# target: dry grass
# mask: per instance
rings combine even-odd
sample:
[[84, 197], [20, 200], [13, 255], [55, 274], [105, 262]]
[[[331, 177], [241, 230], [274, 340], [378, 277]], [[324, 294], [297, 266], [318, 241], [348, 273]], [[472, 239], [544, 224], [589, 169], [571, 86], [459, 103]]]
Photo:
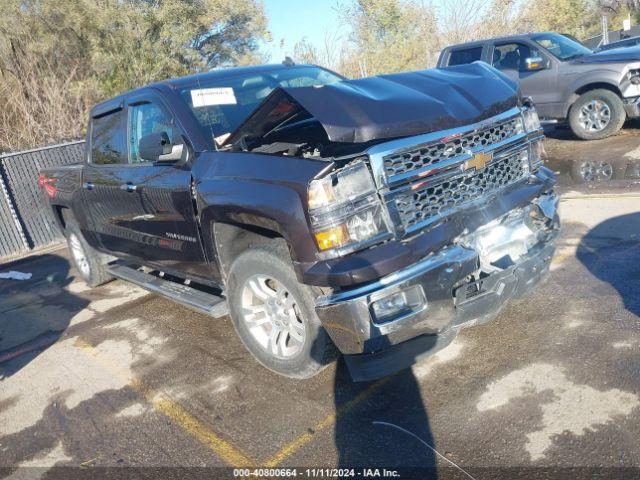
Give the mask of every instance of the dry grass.
[[57, 142], [62, 140], [82, 137], [86, 122], [91, 96], [77, 88], [73, 81], [76, 77], [77, 65], [70, 65], [64, 75], [55, 74], [53, 68], [45, 63], [38, 67], [32, 62], [21, 62], [17, 71], [3, 72], [3, 78], [0, 84], [0, 97], [5, 102], [0, 110], [0, 151], [9, 151], [24, 148], [30, 148]]

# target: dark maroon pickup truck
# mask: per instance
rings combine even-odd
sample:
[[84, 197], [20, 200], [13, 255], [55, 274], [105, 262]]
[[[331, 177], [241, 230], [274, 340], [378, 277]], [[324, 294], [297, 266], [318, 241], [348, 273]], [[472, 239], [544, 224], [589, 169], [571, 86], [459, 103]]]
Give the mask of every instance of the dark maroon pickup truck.
[[536, 111], [511, 80], [486, 64], [477, 64], [348, 80], [317, 66], [291, 64], [227, 69], [156, 83], [99, 104], [91, 111], [84, 164], [42, 170], [39, 180], [67, 240], [78, 272], [92, 287], [119, 277], [217, 318], [229, 314], [244, 345], [266, 368], [290, 377], [307, 378], [317, 373], [341, 352], [355, 380], [367, 380], [394, 372], [447, 345], [460, 329], [493, 318], [508, 299], [524, 295], [547, 273], [559, 224], [553, 174], [541, 164], [542, 133]]

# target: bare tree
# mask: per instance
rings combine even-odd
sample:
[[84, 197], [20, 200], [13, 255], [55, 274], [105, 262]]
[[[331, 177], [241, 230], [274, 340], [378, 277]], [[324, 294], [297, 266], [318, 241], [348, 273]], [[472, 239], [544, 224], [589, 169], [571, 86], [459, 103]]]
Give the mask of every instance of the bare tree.
[[597, 4], [602, 13], [609, 14], [607, 13], [617, 14], [621, 9], [626, 8], [633, 11], [640, 11], [640, 0], [598, 0]]
[[491, 4], [491, 0], [444, 0], [440, 3], [439, 14], [439, 22], [442, 28], [442, 37], [445, 43], [451, 44], [460, 43], [477, 39], [480, 35], [482, 24], [482, 19]]

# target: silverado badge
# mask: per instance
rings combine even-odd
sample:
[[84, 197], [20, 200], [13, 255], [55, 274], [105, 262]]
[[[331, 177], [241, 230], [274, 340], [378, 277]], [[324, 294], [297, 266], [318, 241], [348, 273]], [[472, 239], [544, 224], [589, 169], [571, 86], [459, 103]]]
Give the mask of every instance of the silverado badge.
[[463, 171], [466, 171], [474, 167], [477, 171], [483, 169], [485, 165], [493, 160], [493, 153], [478, 152], [473, 154], [472, 158], [464, 162], [462, 166]]

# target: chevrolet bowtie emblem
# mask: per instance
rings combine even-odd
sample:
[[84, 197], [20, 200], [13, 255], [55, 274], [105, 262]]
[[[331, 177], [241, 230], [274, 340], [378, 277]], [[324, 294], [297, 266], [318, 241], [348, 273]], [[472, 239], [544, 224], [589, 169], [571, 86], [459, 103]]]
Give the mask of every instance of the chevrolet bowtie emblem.
[[472, 158], [464, 162], [463, 167], [463, 171], [466, 171], [472, 168], [474, 168], [478, 171], [484, 168], [486, 164], [493, 160], [493, 154], [489, 153], [477, 152], [479, 153], [474, 153]]

